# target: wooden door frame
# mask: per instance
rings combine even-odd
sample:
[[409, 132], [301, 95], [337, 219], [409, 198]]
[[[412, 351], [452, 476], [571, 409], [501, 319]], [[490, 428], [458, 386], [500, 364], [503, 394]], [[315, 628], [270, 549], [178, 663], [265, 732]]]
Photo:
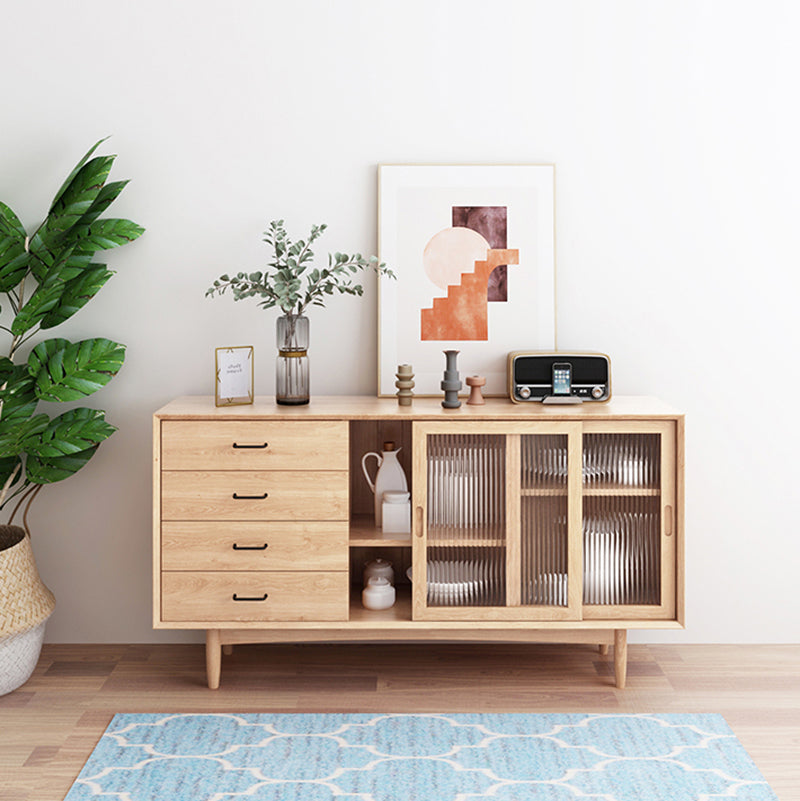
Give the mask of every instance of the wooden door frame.
[[[412, 620], [447, 621], [492, 620], [516, 622], [523, 626], [531, 622], [580, 620], [582, 609], [582, 499], [581, 492], [582, 470], [582, 441], [580, 421], [459, 421], [442, 422], [416, 421], [412, 424], [413, 515], [412, 528]], [[427, 578], [427, 436], [439, 434], [500, 435], [506, 437], [506, 605], [493, 607], [428, 607], [426, 584]], [[520, 437], [526, 435], [562, 435], [568, 438], [567, 528], [568, 546], [568, 602], [566, 607], [521, 605], [521, 500]]]

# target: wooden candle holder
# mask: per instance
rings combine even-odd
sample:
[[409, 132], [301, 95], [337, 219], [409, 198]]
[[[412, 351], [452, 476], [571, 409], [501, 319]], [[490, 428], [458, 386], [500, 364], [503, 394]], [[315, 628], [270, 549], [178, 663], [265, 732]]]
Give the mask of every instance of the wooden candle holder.
[[470, 376], [466, 378], [466, 383], [470, 388], [470, 394], [468, 400], [465, 402], [469, 405], [484, 405], [485, 401], [481, 389], [485, 384], [487, 379], [484, 376]]

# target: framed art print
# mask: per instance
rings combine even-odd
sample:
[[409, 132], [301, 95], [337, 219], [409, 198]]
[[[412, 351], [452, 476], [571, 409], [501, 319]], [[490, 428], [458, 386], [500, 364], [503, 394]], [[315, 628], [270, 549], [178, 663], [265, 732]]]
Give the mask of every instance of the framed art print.
[[486, 378], [485, 395], [506, 395], [506, 356], [512, 350], [555, 350], [554, 165], [379, 165], [379, 258], [397, 275], [397, 280], [379, 280], [379, 396], [394, 395], [397, 365], [412, 364], [418, 395], [438, 395], [445, 363], [444, 350], [459, 350], [458, 367], [461, 376], [481, 375]]
[[220, 406], [253, 404], [254, 399], [253, 379], [254, 373], [254, 346], [236, 346], [215, 348], [215, 406]]

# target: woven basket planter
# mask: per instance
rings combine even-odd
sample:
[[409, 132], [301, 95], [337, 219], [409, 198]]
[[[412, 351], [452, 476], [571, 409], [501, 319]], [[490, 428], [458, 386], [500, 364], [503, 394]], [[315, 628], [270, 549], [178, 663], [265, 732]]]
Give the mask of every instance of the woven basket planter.
[[56, 605], [54, 596], [41, 580], [35, 564], [29, 536], [22, 527], [0, 524], [0, 695], [10, 692], [23, 684], [29, 677], [37, 663], [44, 635], [44, 624]]

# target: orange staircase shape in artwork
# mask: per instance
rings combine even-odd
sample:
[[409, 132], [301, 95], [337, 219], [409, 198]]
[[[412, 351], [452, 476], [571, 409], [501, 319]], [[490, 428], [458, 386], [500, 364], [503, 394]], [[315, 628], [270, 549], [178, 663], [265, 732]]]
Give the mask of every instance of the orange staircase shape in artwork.
[[460, 285], [448, 285], [446, 297], [433, 299], [433, 308], [421, 309], [421, 340], [462, 340], [483, 341], [488, 340], [488, 307], [487, 288], [489, 275], [497, 266], [519, 264], [519, 249], [488, 249], [486, 260], [475, 260], [475, 271], [462, 273]]

